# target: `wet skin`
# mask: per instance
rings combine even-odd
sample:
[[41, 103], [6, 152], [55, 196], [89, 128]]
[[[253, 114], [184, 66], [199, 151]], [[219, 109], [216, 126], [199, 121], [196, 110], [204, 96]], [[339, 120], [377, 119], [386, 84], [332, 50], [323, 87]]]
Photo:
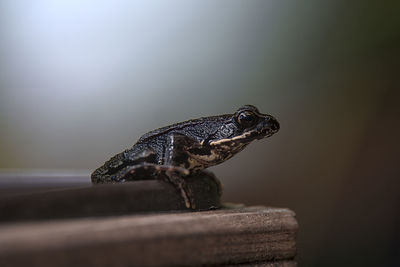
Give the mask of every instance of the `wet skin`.
[[206, 175], [215, 178], [210, 172], [203, 172], [206, 168], [224, 162], [242, 150], [254, 140], [268, 137], [279, 131], [279, 122], [270, 115], [260, 113], [257, 108], [251, 105], [244, 105], [233, 114], [229, 114], [207, 117], [187, 121], [160, 128], [143, 135], [134, 146], [116, 155], [92, 173], [91, 178], [93, 183], [114, 183], [139, 180], [156, 179], [162, 179], [171, 183], [178, 189], [184, 200], [187, 208], [195, 208], [192, 192], [185, 182], [185, 177], [198, 174]]

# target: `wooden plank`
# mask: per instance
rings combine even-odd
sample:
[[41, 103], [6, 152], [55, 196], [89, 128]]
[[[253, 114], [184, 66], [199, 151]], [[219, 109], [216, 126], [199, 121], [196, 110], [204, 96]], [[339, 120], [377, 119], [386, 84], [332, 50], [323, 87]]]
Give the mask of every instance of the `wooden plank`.
[[[118, 215], [142, 212], [167, 211], [176, 210], [187, 210], [180, 194], [172, 185], [166, 182], [158, 180], [148, 180], [144, 181], [140, 181], [117, 184], [85, 185], [78, 187], [47, 190], [33, 192], [26, 189], [18, 193], [14, 187], [11, 194], [4, 194], [0, 196], [0, 221], [32, 220], [43, 219], [68, 218], [78, 217], [95, 216]], [[218, 191], [218, 186], [215, 180], [208, 176], [202, 176], [200, 177], [188, 177], [187, 181], [194, 194], [197, 210], [207, 210], [216, 208], [220, 206], [220, 195]]]
[[265, 264], [274, 260], [277, 265], [260, 265], [264, 266], [291, 266], [296, 253], [296, 246], [295, 239], [298, 226], [293, 212], [287, 209], [256, 207], [199, 212], [144, 215], [137, 215], [102, 218], [82, 218], [70, 220], [37, 222], [0, 225], [0, 266], [71, 266], [75, 265], [86, 266], [153, 266], [233, 264], [257, 262]]
[[226, 267], [234, 266], [237, 267], [296, 267], [297, 265], [297, 263], [296, 262], [291, 260], [289, 261], [284, 260], [282, 261], [264, 262], [257, 262], [241, 264], [229, 265], [223, 265]]

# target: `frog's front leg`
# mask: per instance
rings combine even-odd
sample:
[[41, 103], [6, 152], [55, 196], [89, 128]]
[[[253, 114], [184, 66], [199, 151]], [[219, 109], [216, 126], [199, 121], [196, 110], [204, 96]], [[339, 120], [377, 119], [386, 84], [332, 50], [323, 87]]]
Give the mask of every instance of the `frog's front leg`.
[[196, 151], [200, 153], [210, 153], [207, 151], [202, 151], [206, 148], [200, 143], [196, 140], [185, 135], [181, 134], [173, 133], [168, 138], [166, 148], [164, 155], [164, 165], [176, 168], [183, 168], [187, 170], [187, 174], [183, 175], [179, 175], [176, 171], [165, 172], [170, 182], [177, 186], [181, 194], [185, 201], [186, 207], [194, 209], [195, 207], [195, 203], [193, 198], [193, 194], [191, 190], [187, 185], [186, 180], [184, 179], [187, 175], [195, 173], [205, 168], [206, 167], [199, 162], [193, 156], [193, 151]]
[[196, 140], [182, 134], [177, 134], [175, 133], [169, 136], [167, 148], [165, 152], [165, 164], [168, 165], [179, 166], [183, 168], [189, 169], [191, 173], [200, 171], [204, 169], [209, 166], [207, 162], [212, 154], [210, 146], [204, 145]]
[[119, 176], [121, 178], [117, 181], [120, 182], [132, 181], [154, 179], [154, 177], [165, 180], [170, 183], [174, 185], [179, 191], [181, 195], [185, 202], [185, 207], [194, 209], [195, 205], [193, 195], [191, 191], [183, 177], [184, 177], [190, 174], [189, 170], [178, 166], [166, 165], [161, 165], [150, 163], [143, 163], [143, 164], [126, 167]]

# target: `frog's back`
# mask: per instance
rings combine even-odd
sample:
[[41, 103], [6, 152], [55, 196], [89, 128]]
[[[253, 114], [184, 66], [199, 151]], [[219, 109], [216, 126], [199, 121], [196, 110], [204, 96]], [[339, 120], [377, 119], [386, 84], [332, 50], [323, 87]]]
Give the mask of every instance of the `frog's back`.
[[153, 140], [163, 139], [167, 136], [172, 133], [179, 133], [187, 135], [197, 139], [205, 137], [215, 130], [221, 125], [220, 122], [231, 118], [232, 114], [227, 114], [225, 115], [213, 116], [190, 120], [159, 128], [142, 135], [136, 144], [140, 144], [148, 142]]

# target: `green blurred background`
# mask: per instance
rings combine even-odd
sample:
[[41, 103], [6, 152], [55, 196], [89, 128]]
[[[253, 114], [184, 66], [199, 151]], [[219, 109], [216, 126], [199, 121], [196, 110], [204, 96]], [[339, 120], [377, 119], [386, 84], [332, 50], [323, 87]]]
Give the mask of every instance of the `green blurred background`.
[[212, 169], [224, 183], [224, 201], [287, 207], [296, 212], [300, 227], [298, 238], [298, 261], [301, 266], [396, 266], [400, 252], [400, 173], [399, 162], [400, 112], [399, 74], [400, 1], [364, 1], [359, 3], [347, 1], [109, 1], [4, 1], [0, 2], [0, 166], [2, 173], [42, 171], [89, 173], [110, 157], [130, 146], [143, 134], [153, 129], [173, 123], [202, 116], [230, 113], [243, 104], [255, 104], [262, 112], [274, 115], [281, 123], [281, 131], [269, 139], [256, 142], [234, 158]]

